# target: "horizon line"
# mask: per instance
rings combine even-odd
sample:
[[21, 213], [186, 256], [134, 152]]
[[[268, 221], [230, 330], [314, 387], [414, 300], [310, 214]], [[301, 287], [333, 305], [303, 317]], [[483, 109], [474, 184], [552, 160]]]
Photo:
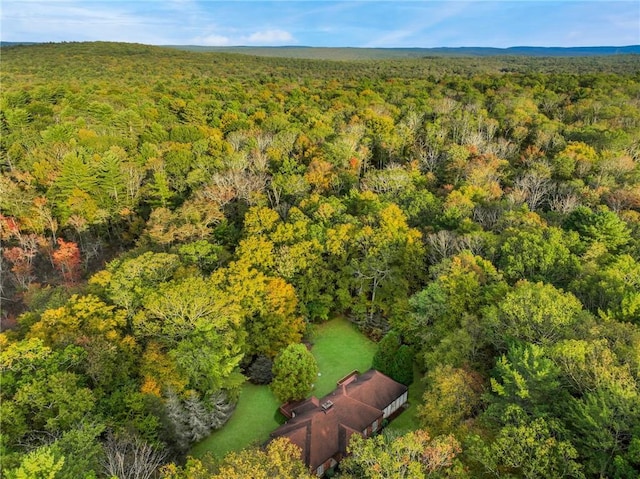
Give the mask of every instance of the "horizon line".
[[330, 46], [297, 44], [283, 45], [249, 45], [245, 44], [229, 45], [212, 45], [189, 43], [172, 43], [160, 44], [111, 40], [70, 40], [48, 41], [12, 40], [6, 40], [0, 39], [0, 44], [6, 43], [11, 44], [27, 44], [31, 45], [46, 44], [89, 43], [114, 43], [140, 45], [163, 47], [190, 47], [213, 48], [276, 48], [280, 49], [287, 48], [308, 48], [331, 49], [349, 49], [372, 50], [412, 50], [421, 49], [425, 50], [444, 49], [469, 49], [473, 48], [484, 49], [506, 50], [519, 48], [562, 49], [605, 48], [627, 48], [640, 47], [640, 43], [636, 44], [615, 45], [611, 44], [576, 45], [570, 46], [552, 46], [530, 45], [524, 44], [505, 47], [472, 45], [460, 46], [439, 46], [431, 47], [419, 46], [385, 47], [381, 46], [377, 47], [349, 46], [350, 45], [338, 46]]

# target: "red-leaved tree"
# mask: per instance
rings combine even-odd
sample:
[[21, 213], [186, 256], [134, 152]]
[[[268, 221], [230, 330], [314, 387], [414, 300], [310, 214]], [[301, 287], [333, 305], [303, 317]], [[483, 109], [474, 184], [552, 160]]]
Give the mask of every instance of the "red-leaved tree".
[[80, 264], [80, 252], [76, 243], [66, 241], [59, 237], [57, 241], [59, 248], [53, 252], [53, 262], [55, 267], [61, 274], [65, 283], [72, 284], [76, 283], [79, 280], [81, 271]]

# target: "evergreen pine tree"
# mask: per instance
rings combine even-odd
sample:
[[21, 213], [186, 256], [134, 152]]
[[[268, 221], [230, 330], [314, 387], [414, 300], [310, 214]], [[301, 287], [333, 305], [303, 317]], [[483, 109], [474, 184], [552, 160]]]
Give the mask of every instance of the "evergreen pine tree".
[[169, 390], [167, 394], [167, 398], [165, 406], [167, 417], [173, 430], [174, 438], [177, 449], [181, 451], [186, 451], [190, 444], [190, 437], [189, 428], [186, 422], [186, 411], [180, 399], [173, 390]]
[[190, 391], [184, 403], [184, 407], [186, 415], [186, 423], [189, 429], [189, 435], [191, 442], [195, 442], [205, 437], [209, 434], [211, 429], [209, 426], [209, 415], [200, 398], [196, 391]]
[[235, 409], [235, 404], [229, 401], [226, 394], [222, 391], [217, 391], [216, 393], [212, 394], [208, 401], [211, 408], [209, 415], [209, 426], [213, 429], [220, 429], [229, 419]]

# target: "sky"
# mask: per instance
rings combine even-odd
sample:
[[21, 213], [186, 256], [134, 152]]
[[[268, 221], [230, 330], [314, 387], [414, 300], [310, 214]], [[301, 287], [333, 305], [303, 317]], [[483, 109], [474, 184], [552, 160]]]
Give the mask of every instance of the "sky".
[[443, 1], [429, 0], [395, 1], [368, 0], [356, 1], [281, 1], [149, 0], [0, 0], [0, 40], [6, 41], [54, 42], [67, 41], [117, 41], [157, 45], [260, 46], [297, 45], [335, 47], [441, 47], [477, 46], [484, 47], [535, 46], [619, 46], [640, 44], [640, 1], [578, 0], [522, 0], [500, 1], [489, 0]]

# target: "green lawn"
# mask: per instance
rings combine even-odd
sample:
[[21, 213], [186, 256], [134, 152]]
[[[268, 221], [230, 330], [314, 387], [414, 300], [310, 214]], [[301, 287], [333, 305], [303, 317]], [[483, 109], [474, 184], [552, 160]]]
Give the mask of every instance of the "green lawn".
[[[253, 444], [259, 444], [267, 440], [270, 432], [277, 428], [284, 419], [278, 411], [279, 404], [268, 386], [257, 386], [246, 382], [242, 389], [236, 411], [225, 426], [194, 446], [191, 451], [192, 456], [199, 457], [208, 452], [219, 458], [223, 457], [229, 451], [241, 449]], [[340, 318], [328, 322], [317, 327], [312, 353], [316, 357], [321, 374], [312, 393], [318, 397], [324, 396], [335, 388], [337, 381], [355, 369], [364, 372], [370, 368], [376, 345], [363, 335], [348, 321]]]
[[230, 451], [235, 450], [240, 450], [254, 443], [260, 444], [268, 439], [269, 433], [285, 421], [278, 409], [280, 405], [268, 386], [259, 386], [246, 382], [243, 386], [236, 410], [226, 425], [192, 447], [190, 454], [196, 457], [200, 457], [207, 452], [211, 452], [215, 457], [220, 458]]
[[357, 330], [355, 326], [344, 319], [335, 319], [318, 327], [315, 336], [315, 340], [312, 351], [318, 363], [320, 374], [314, 390], [312, 394], [321, 397], [335, 389], [337, 381], [355, 369], [364, 372], [371, 368], [372, 361], [376, 348], [376, 344], [369, 340]]

